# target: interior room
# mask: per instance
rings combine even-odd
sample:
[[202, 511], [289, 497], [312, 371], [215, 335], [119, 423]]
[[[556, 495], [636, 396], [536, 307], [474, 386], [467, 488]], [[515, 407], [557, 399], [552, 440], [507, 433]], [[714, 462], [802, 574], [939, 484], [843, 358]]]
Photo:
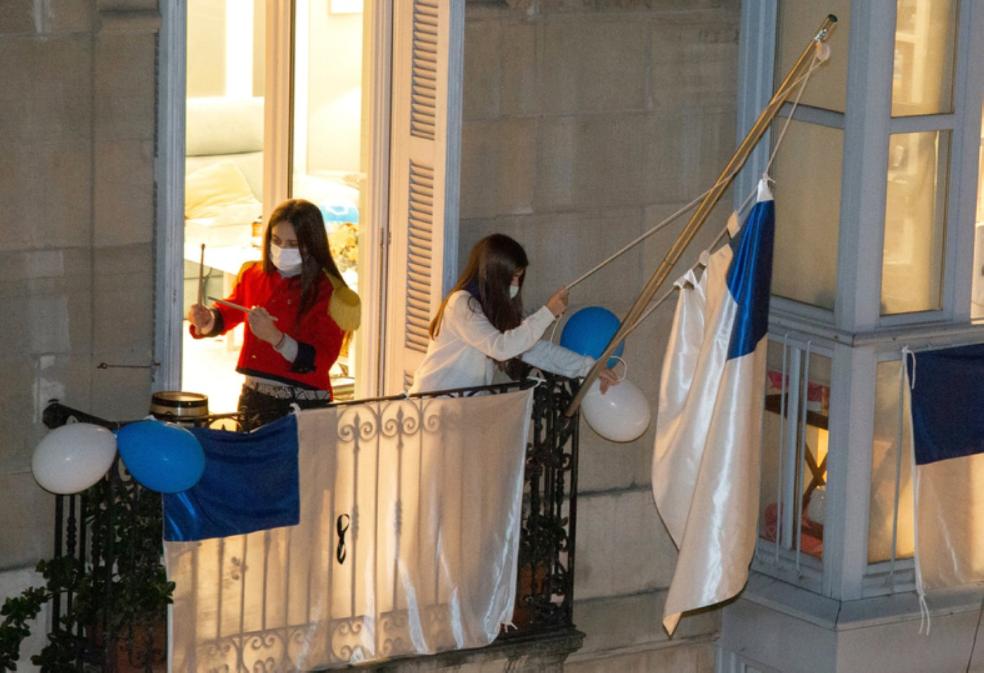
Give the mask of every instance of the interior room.
[[[266, 26], [268, 6], [265, 1], [192, 0], [188, 3], [185, 192], [184, 303], [186, 311], [196, 300], [201, 270], [206, 297], [222, 298], [230, 291], [243, 264], [260, 259], [264, 218], [282, 198], [303, 198], [320, 206], [333, 257], [349, 287], [358, 290], [358, 255], [361, 170], [360, 141], [361, 110], [362, 14], [361, 1], [311, 0], [296, 3], [292, 34], [292, 71], [289, 87], [267, 79], [269, 71], [279, 77], [279, 70], [267, 68]], [[243, 378], [235, 370], [242, 339], [242, 324], [221, 337], [193, 339], [184, 322], [182, 390], [207, 394], [212, 413], [234, 412]], [[330, 374], [336, 400], [351, 399], [354, 387], [354, 344], [350, 341]], [[267, 116], [292, 109], [289, 150], [272, 150], [264, 132]], [[287, 174], [288, 194], [264, 194], [264, 187], [278, 182], [270, 176]]]

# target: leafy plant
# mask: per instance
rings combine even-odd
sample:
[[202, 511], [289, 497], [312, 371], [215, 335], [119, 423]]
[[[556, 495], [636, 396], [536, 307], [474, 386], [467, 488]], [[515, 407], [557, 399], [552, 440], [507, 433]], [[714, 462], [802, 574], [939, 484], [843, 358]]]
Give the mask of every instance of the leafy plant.
[[78, 661], [83, 660], [114, 669], [120, 643], [126, 643], [126, 654], [132, 665], [150, 670], [155, 656], [152, 639], [155, 628], [163, 624], [174, 586], [167, 578], [161, 559], [161, 502], [159, 496], [146, 490], [114, 469], [107, 477], [81, 495], [81, 509], [88, 550], [86, 559], [63, 556], [38, 563], [37, 570], [45, 580], [44, 585], [26, 589], [19, 595], [8, 598], [0, 609], [0, 670], [16, 670], [20, 646], [30, 634], [30, 623], [56, 595], [72, 596], [41, 652], [31, 660], [45, 672], [58, 673], [78, 670]]

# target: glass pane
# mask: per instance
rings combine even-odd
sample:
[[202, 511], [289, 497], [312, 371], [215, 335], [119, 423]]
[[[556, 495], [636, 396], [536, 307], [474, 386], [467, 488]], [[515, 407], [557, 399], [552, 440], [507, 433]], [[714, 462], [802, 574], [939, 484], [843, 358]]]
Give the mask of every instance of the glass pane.
[[[258, 238], [262, 208], [264, 137], [264, 102], [262, 86], [265, 57], [262, 41], [265, 5], [261, 0], [189, 0], [187, 18], [187, 66], [184, 279], [184, 312], [198, 300], [199, 272], [204, 271], [204, 295], [222, 297], [229, 292], [243, 263], [260, 257]], [[186, 322], [183, 334], [182, 389], [207, 394], [212, 413], [232, 412], [236, 408], [243, 377], [235, 372], [242, 336], [242, 326], [216, 339], [191, 339]], [[204, 244], [204, 269], [199, 267]]]
[[848, 41], [851, 0], [830, 0], [820, 4], [812, 0], [782, 0], [779, 4], [777, 47], [776, 87], [792, 66], [827, 14], [833, 14], [838, 17], [838, 22], [828, 43], [832, 50], [832, 57], [810, 81], [800, 103], [841, 112], [845, 111], [848, 52]]
[[[783, 342], [770, 340], [768, 346], [766, 395], [763, 434], [760, 510], [760, 538], [775, 543], [778, 535], [780, 547], [795, 550], [798, 544], [802, 553], [822, 558], [828, 445], [828, 425], [831, 361], [827, 356], [810, 353], [806, 400], [802, 399], [805, 351], [789, 345], [784, 356]], [[798, 532], [793, 523], [798, 516], [801, 524]], [[806, 425], [801, 424], [804, 402]]]
[[974, 319], [984, 317], [984, 123], [982, 123], [981, 136], [982, 140], [979, 151], [979, 178], [975, 244], [974, 265], [972, 289], [972, 307], [971, 314]]
[[773, 294], [829, 309], [833, 309], [836, 293], [837, 248], [839, 227], [840, 188], [842, 167], [842, 130], [793, 121], [776, 158], [773, 173], [776, 177], [776, 245], [773, 274]]
[[899, 457], [900, 361], [886, 361], [878, 364], [876, 371], [876, 400], [872, 454], [872, 476], [869, 521], [868, 562], [873, 563], [889, 560], [891, 556], [893, 527], [895, 508], [896, 477], [898, 474], [899, 506], [897, 528], [897, 545], [896, 558], [912, 556], [914, 547], [912, 499], [911, 456], [903, 454]]
[[[364, 172], [361, 153], [362, 103], [363, 19], [362, 2], [354, 0], [299, 0], [296, 5], [294, 64], [291, 193], [293, 197], [306, 199], [318, 205], [324, 217], [332, 255], [347, 284], [354, 289], [359, 287], [358, 268], [359, 215]], [[336, 400], [352, 397], [355, 347], [350, 342], [332, 370], [332, 382]]]
[[957, 0], [898, 0], [897, 5], [892, 104], [892, 116], [902, 116], [951, 112], [957, 8]]
[[921, 132], [890, 135], [881, 295], [881, 314], [892, 314], [939, 309], [941, 302], [945, 221], [946, 173], [949, 132]]

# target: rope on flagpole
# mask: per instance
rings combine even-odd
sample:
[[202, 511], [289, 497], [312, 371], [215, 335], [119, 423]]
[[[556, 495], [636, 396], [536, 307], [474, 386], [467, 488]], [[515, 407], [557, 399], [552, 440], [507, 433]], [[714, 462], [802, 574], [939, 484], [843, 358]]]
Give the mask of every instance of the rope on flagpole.
[[[643, 314], [626, 332], [626, 336], [639, 327], [641, 323], [653, 313], [657, 308], [671, 297], [678, 286], [674, 285], [669, 289], [658, 299], [651, 305], [647, 309]], [[728, 232], [729, 227], [726, 225], [711, 244], [710, 248], [714, 248], [717, 244]], [[699, 262], [688, 270], [692, 270], [701, 263]]]
[[721, 172], [713, 188], [696, 208], [663, 257], [659, 265], [647, 281], [623, 319], [621, 325], [584, 378], [573, 399], [563, 413], [569, 417], [574, 415], [587, 392], [618, 344], [624, 339], [626, 329], [634, 324], [646, 309], [699, 229], [704, 223], [736, 174], [744, 164], [787, 99], [790, 92], [790, 83], [795, 82], [812, 64], [813, 58], [817, 55], [816, 44], [827, 42], [837, 22], [835, 15], [828, 15], [822, 22], [814, 36], [806, 45], [780, 84], [778, 93], [772, 96], [742, 140]]
[[[680, 208], [606, 258], [565, 286], [568, 291], [627, 252], [652, 235], [663, 229], [685, 213], [692, 209], [703, 198], [720, 184], [734, 177], [734, 172], [721, 178], [710, 187]], [[781, 144], [808, 82], [814, 71], [829, 58], [830, 51], [829, 46], [823, 43], [818, 43], [814, 59], [808, 70], [782, 90], [789, 91], [797, 85], [801, 85], [791, 109], [790, 114], [782, 128], [776, 142], [764, 172], [768, 173], [775, 159], [777, 150]], [[755, 193], [754, 188], [738, 210], [744, 210]]]
[[719, 184], [717, 182], [702, 193], [670, 215], [602, 261], [565, 286], [568, 290], [577, 285], [640, 243], [653, 234], [661, 230], [698, 204], [698, 203]]
[[[808, 70], [786, 89], [802, 84], [792, 104], [789, 115], [781, 129], [764, 171], [763, 179], [771, 180], [768, 175], [810, 78], [815, 71], [829, 56], [829, 46], [819, 42], [817, 52]], [[717, 186], [717, 182], [711, 188], [677, 211], [565, 287], [569, 289], [612, 261], [645, 238], [666, 226], [684, 212], [688, 210], [700, 199]], [[627, 329], [624, 336], [628, 336], [632, 332], [662, 304], [672, 296], [678, 286], [674, 285], [645, 310], [642, 316]], [[736, 212], [743, 213], [759, 190], [757, 182]], [[730, 227], [726, 225], [707, 248], [714, 249], [728, 233]], [[821, 55], [819, 47], [826, 47], [826, 55]], [[688, 271], [693, 270], [700, 262], [689, 267]]]

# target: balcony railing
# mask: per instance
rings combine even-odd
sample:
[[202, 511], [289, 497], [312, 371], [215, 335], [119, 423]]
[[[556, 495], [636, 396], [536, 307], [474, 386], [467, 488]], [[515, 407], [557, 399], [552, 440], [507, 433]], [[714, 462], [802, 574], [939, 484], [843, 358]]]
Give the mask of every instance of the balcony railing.
[[[75, 584], [53, 599], [52, 637], [71, 644], [76, 670], [161, 670], [167, 649], [163, 634], [165, 594], [169, 593], [161, 561], [161, 498], [138, 485], [118, 463], [100, 483], [80, 495], [56, 496], [54, 557], [76, 569]], [[514, 629], [502, 632], [496, 644], [572, 631], [578, 448], [578, 418], [563, 415], [577, 387], [574, 381], [549, 375], [535, 387], [531, 431], [527, 444]], [[54, 401], [45, 409], [44, 422], [51, 429], [73, 421], [95, 423], [115, 430], [126, 423], [101, 419]], [[508, 392], [534, 386], [530, 380], [424, 394], [462, 396]], [[227, 413], [203, 419], [205, 424], [236, 418]]]

